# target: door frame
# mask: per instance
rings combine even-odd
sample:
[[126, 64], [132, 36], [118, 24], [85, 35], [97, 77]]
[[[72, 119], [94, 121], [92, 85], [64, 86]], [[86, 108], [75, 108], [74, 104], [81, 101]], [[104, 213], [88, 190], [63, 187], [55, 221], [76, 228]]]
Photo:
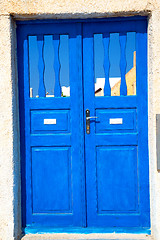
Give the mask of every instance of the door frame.
[[[24, 225], [25, 223], [26, 213], [26, 199], [25, 194], [26, 196], [25, 181], [25, 150], [24, 133], [22, 129], [24, 128], [24, 119], [23, 96], [24, 98], [22, 91], [19, 90], [19, 106], [21, 127], [20, 133], [21, 157], [21, 183], [22, 187], [21, 193], [22, 191], [21, 197], [22, 201], [22, 221]], [[88, 22], [86, 23], [93, 22], [105, 22], [126, 21], [138, 21], [143, 20], [147, 21], [147, 17], [137, 16], [135, 17], [122, 17], [116, 18], [88, 19], [69, 19], [65, 20], [61, 19], [55, 20], [36, 20], [20, 21], [16, 21], [17, 25], [31, 24], [52, 23], [83, 23]], [[65, 230], [68, 232], [79, 232], [83, 233], [98, 232], [114, 232], [115, 230], [115, 229], [105, 229], [103, 228], [93, 229], [70, 229], [69, 228]], [[136, 233], [134, 232], [141, 233], [146, 233], [150, 234], [150, 230], [148, 229], [135, 229], [135, 231], [133, 231], [133, 229], [126, 229], [122, 228], [124, 229], [116, 229], [116, 230], [117, 234], [119, 232]], [[25, 233], [34, 233], [39, 231], [40, 229], [34, 230], [36, 229], [27, 228], [26, 230], [25, 228]], [[18, 81], [19, 87], [19, 89], [23, 89], [24, 87], [22, 81]], [[85, 177], [84, 175], [84, 180], [82, 184], [85, 192], [85, 181], [86, 181]], [[85, 160], [83, 157], [82, 166], [85, 170]], [[51, 232], [60, 232], [64, 230], [62, 230], [55, 229]], [[85, 125], [85, 119], [83, 115], [83, 130]], [[149, 160], [148, 162], [148, 178], [149, 176]], [[84, 149], [84, 139], [83, 137], [82, 142], [83, 142], [82, 146]], [[50, 230], [48, 230], [44, 229], [44, 232], [50, 232]], [[146, 88], [148, 83], [147, 78], [146, 80]], [[82, 97], [84, 100], [83, 92], [82, 90]], [[147, 106], [148, 104], [148, 94], [147, 96]], [[148, 111], [147, 113], [147, 121], [148, 119]], [[147, 130], [147, 135], [148, 133], [148, 128]], [[84, 101], [83, 104], [84, 106]], [[148, 139], [148, 134], [147, 137]]]

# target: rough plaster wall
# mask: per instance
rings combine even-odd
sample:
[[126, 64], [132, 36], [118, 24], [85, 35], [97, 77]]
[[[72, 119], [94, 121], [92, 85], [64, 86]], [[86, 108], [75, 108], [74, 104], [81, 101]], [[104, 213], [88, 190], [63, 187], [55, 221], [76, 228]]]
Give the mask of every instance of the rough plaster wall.
[[[14, 30], [13, 24], [14, 24], [9, 16], [0, 16], [0, 81], [0, 146], [0, 239], [7, 240], [13, 239], [14, 235], [18, 235], [20, 231], [20, 223], [19, 219], [20, 213], [20, 207], [18, 207], [20, 196], [19, 197], [20, 189], [19, 159], [18, 140], [18, 130], [17, 126], [18, 122], [17, 116], [18, 117], [16, 105], [16, 91], [15, 79], [16, 75], [14, 62], [15, 62], [13, 51], [14, 51], [15, 45], [11, 40], [11, 36], [14, 36]], [[13, 48], [11, 53], [11, 43]], [[16, 228], [14, 227], [16, 222]], [[14, 37], [12, 39], [16, 39]]]
[[25, 14], [32, 15], [37, 14], [41, 15], [48, 14], [46, 15], [61, 14], [59, 15], [65, 14], [74, 15], [82, 13], [83, 15], [87, 15], [95, 13], [102, 15], [102, 14], [107, 15], [120, 12], [124, 12], [124, 14], [128, 14], [128, 12], [146, 12], [159, 7], [159, 0], [102, 0], [59, 0], [55, 1], [51, 0], [6, 0], [1, 2], [1, 13], [6, 14], [10, 13], [14, 15], [20, 15]]
[[157, 172], [156, 146], [156, 114], [160, 113], [160, 57], [160, 41], [159, 43], [160, 35], [160, 10], [156, 10], [152, 12], [152, 15], [149, 22], [149, 62], [149, 82], [148, 86], [149, 90], [149, 148], [150, 170], [150, 177], [151, 199], [151, 211], [152, 229], [156, 240], [160, 240], [160, 173]]
[[149, 98], [149, 148], [150, 170], [151, 216], [151, 223], [152, 233], [156, 240], [160, 240], [160, 173], [157, 172], [156, 155], [156, 113], [160, 113], [160, 0], [59, 0], [55, 1], [51, 0], [0, 0], [0, 122], [0, 210], [0, 239], [5, 240], [12, 240], [20, 234], [20, 185], [19, 152], [18, 108], [17, 97], [17, 81], [15, 51], [15, 28], [14, 21], [11, 20], [10, 15], [14, 18], [22, 19], [35, 18], [74, 18], [101, 17], [139, 15], [149, 15], [148, 42], [148, 54], [149, 76], [148, 80]]
[[14, 227], [13, 226], [13, 205], [12, 207], [13, 201], [13, 165], [13, 144], [12, 111], [12, 93], [11, 70], [11, 63], [10, 58], [11, 60], [10, 43], [10, 21], [9, 17], [0, 17], [0, 46], [4, 46], [0, 48], [0, 87], [0, 112], [1, 112], [0, 116], [1, 120], [0, 131], [1, 135], [0, 142], [0, 184], [0, 225], [1, 237], [5, 236], [9, 238], [12, 237]]
[[14, 174], [13, 183], [13, 198], [14, 196], [13, 209], [14, 223], [16, 223], [16, 227], [14, 227], [14, 236], [19, 236], [21, 232], [21, 193], [21, 189], [20, 162], [20, 147], [19, 142], [20, 144], [19, 123], [19, 117], [18, 96], [18, 84], [17, 65], [17, 61], [16, 50], [17, 46], [16, 37], [16, 25], [12, 18], [10, 18], [11, 22], [11, 29], [10, 27], [11, 35], [11, 69], [12, 89], [12, 111], [13, 131], [13, 176]]

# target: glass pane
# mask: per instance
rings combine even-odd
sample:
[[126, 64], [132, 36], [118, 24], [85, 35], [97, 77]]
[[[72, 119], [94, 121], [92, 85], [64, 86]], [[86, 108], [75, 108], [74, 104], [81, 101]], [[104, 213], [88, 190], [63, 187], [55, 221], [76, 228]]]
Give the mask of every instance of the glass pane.
[[111, 32], [110, 37], [109, 53], [110, 65], [109, 79], [111, 90], [111, 96], [120, 96], [120, 87], [121, 79], [120, 62], [120, 46], [119, 37], [119, 33], [112, 33]]
[[38, 63], [38, 52], [37, 41], [37, 37], [35, 36], [29, 36], [28, 40], [29, 50], [29, 71], [30, 87], [30, 97], [38, 97], [38, 93], [39, 81]]
[[94, 67], [95, 85], [95, 96], [104, 96], [104, 92], [105, 76], [103, 64], [104, 62], [104, 51], [103, 42], [103, 38], [102, 34], [94, 34]]
[[126, 77], [127, 91], [127, 95], [136, 95], [136, 33], [134, 32], [128, 32], [127, 35], [126, 53], [127, 66], [126, 73]]
[[62, 97], [69, 97], [70, 95], [70, 87], [69, 70], [69, 40], [68, 35], [61, 35], [60, 38], [60, 43], [59, 56], [61, 65], [60, 72], [60, 83], [62, 91]]
[[[126, 33], [121, 33], [95, 34], [94, 37], [94, 63], [95, 85], [95, 96], [109, 96], [132, 95], [136, 95], [136, 45], [135, 47], [136, 39], [136, 32], [128, 32]], [[107, 86], [107, 91], [106, 89]]]
[[51, 35], [48, 35], [44, 36], [44, 60], [45, 66], [44, 75], [44, 79], [46, 91], [46, 97], [54, 97], [54, 93], [55, 79], [54, 68], [53, 64], [54, 60], [54, 55], [53, 40], [53, 36]]
[[[69, 52], [68, 35], [60, 35], [59, 42], [59, 48], [55, 49], [58, 51], [58, 59], [54, 59], [56, 58], [55, 54], [55, 50], [53, 46], [54, 44], [53, 36], [45, 36], [44, 52], [45, 66], [45, 71], [44, 78], [46, 89], [46, 97], [54, 97], [55, 83], [55, 71], [58, 72], [59, 70], [59, 79], [56, 79], [59, 81], [61, 89], [61, 95], [62, 97], [66, 97], [70, 96], [70, 90], [69, 71]], [[56, 60], [56, 62], [58, 61], [60, 65], [59, 67], [61, 67], [59, 69], [54, 65]]]
[[[43, 82], [45, 89], [45, 97], [55, 97], [55, 91], [57, 91], [58, 97], [63, 96], [61, 97], [66, 97], [70, 96], [70, 92], [69, 69], [69, 40], [68, 35], [52, 36], [54, 35], [45, 35], [40, 39], [36, 36], [29, 36], [28, 40], [29, 46], [29, 65], [30, 93], [30, 97], [39, 97], [39, 84]], [[43, 42], [42, 43], [40, 48], [38, 48], [39, 41]], [[40, 63], [41, 60], [41, 65]]]
[[[108, 85], [110, 86], [109, 95], [115, 96], [119, 96], [120, 94], [120, 82], [121, 78], [120, 65], [119, 67], [120, 61], [120, 53], [119, 34], [117, 33], [108, 34], [108, 39], [106, 42], [105, 37], [105, 33], [104, 35], [100, 34], [95, 34], [94, 37], [94, 63], [95, 83], [95, 96], [104, 96], [104, 90], [105, 86], [107, 83], [109, 80]], [[109, 75], [108, 79], [105, 79], [105, 72], [107, 73], [108, 70], [109, 72], [108, 76]]]

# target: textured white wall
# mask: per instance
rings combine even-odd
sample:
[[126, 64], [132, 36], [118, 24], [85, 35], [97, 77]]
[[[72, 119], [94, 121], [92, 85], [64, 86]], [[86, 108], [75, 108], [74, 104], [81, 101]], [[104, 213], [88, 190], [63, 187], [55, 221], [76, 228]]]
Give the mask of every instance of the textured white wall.
[[160, 34], [160, 11], [157, 10], [153, 11], [149, 21], [148, 38], [148, 65], [149, 69], [148, 74], [148, 86], [149, 100], [148, 98], [149, 106], [149, 153], [150, 169], [150, 173], [151, 205], [151, 211], [152, 231], [156, 240], [160, 240], [160, 173], [157, 172], [156, 146], [156, 114], [160, 113], [160, 56], [160, 44], [159, 40]]
[[20, 206], [19, 208], [20, 200], [20, 183], [19, 158], [19, 149], [18, 116], [17, 97], [16, 70], [16, 62], [15, 55], [16, 57], [15, 41], [16, 39], [14, 23], [9, 16], [0, 16], [0, 239], [8, 240], [12, 239], [15, 234], [17, 236], [20, 231]]
[[149, 15], [148, 36], [148, 71], [149, 115], [149, 150], [150, 172], [150, 185], [151, 207], [151, 224], [152, 234], [156, 240], [160, 240], [160, 173], [157, 172], [156, 147], [156, 114], [160, 112], [160, 0], [59, 0], [55, 1], [51, 0], [6, 0], [0, 2], [0, 239], [5, 240], [11, 240], [18, 237], [21, 228], [20, 193], [20, 175], [19, 140], [18, 107], [17, 94], [16, 49], [15, 23], [13, 19], [44, 18], [77, 18], [123, 16], [138, 15]]

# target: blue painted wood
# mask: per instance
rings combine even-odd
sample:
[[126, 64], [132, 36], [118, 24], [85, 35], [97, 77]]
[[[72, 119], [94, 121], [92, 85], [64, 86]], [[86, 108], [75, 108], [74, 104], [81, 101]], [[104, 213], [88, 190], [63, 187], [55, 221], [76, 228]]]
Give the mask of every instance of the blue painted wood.
[[30, 138], [30, 146], [60, 146], [71, 146], [71, 134], [32, 134]]
[[148, 146], [148, 96], [147, 98], [148, 90], [148, 82], [146, 81], [147, 77], [147, 23], [146, 21], [143, 25], [143, 29], [141, 26], [138, 26], [138, 31], [136, 35], [136, 43], [137, 49], [136, 54], [136, 58], [137, 88], [137, 95], [139, 96], [138, 101], [138, 107], [139, 105], [138, 111], [137, 122], [137, 126], [139, 130], [138, 147], [139, 145], [139, 159], [140, 157], [139, 166], [139, 186], [141, 190], [139, 196], [141, 204], [140, 207], [140, 212], [142, 212], [143, 213], [141, 217], [142, 221], [144, 222], [146, 226], [150, 226], [150, 218], [149, 211], [150, 213], [149, 192], [149, 175], [148, 152], [148, 148], [145, 146]]
[[[33, 214], [61, 214], [72, 213], [72, 201], [71, 180], [71, 162], [70, 149], [65, 147], [41, 147], [37, 148], [33, 147], [32, 150], [32, 184], [33, 194]], [[64, 201], [60, 201], [61, 198]], [[38, 190], [41, 189], [41, 191]]]
[[[23, 63], [25, 67], [24, 68], [24, 73], [23, 71], [24, 77], [24, 105], [25, 111], [24, 113], [25, 123], [24, 127], [25, 131], [25, 158], [31, 159], [30, 158], [30, 118], [29, 99], [29, 64], [28, 66], [29, 60], [29, 53], [28, 38], [26, 39], [27, 38], [23, 39], [24, 47], [22, 51], [23, 51], [23, 57], [24, 55]], [[26, 211], [26, 223], [27, 221], [30, 222], [31, 220], [31, 212], [30, 210], [32, 206], [31, 195], [32, 195], [31, 190], [32, 189], [31, 184], [31, 173], [30, 171], [31, 167], [31, 163], [30, 161], [26, 161], [25, 163], [26, 171]]]
[[[56, 134], [57, 133], [69, 133], [70, 131], [70, 115], [68, 110], [59, 110], [61, 111], [53, 110], [48, 110], [44, 111], [40, 110], [34, 111], [36, 110], [32, 111], [31, 112], [31, 133], [42, 133], [40, 134], [52, 133]], [[49, 121], [53, 121], [54, 122], [50, 124], [46, 124], [46, 120], [49, 119]]]
[[[21, 148], [21, 152], [25, 167], [23, 166], [24, 179], [22, 185], [24, 197], [23, 200], [26, 206], [25, 209], [26, 215], [24, 215], [23, 227], [31, 226], [44, 227], [73, 227], [83, 226], [84, 217], [82, 207], [85, 202], [81, 200], [85, 198], [82, 190], [82, 171], [81, 173], [82, 162], [80, 148], [83, 144], [83, 139], [79, 137], [82, 135], [82, 124], [76, 122], [80, 115], [82, 122], [83, 112], [79, 113], [79, 106], [83, 105], [82, 96], [79, 96], [79, 88], [82, 92], [82, 74], [79, 73], [81, 63], [74, 60], [77, 55], [80, 62], [81, 57], [80, 39], [79, 38], [81, 31], [81, 25], [73, 24], [59, 24], [57, 25], [49, 25], [41, 27], [40, 25], [36, 26], [24, 25], [18, 26], [18, 51], [21, 56], [18, 64], [20, 84], [20, 99], [24, 99], [21, 105], [21, 119], [25, 119], [21, 126], [21, 144], [25, 143]], [[29, 98], [29, 79], [28, 56], [28, 41], [27, 36], [29, 36], [33, 30], [35, 36], [39, 35], [44, 36], [47, 30], [50, 35], [65, 33], [69, 34], [70, 48], [69, 52], [70, 60], [70, 80], [71, 96], [68, 98], [57, 97], [59, 98]], [[43, 124], [44, 118], [57, 118], [57, 123], [55, 128], [48, 125], [45, 128]], [[43, 65], [39, 72], [41, 79], [43, 79]], [[38, 41], [42, 51], [42, 40], [39, 36]], [[68, 195], [68, 200], [64, 199]], [[39, 95], [42, 97], [41, 90]]]
[[[97, 157], [97, 166], [96, 164], [97, 172], [97, 204], [98, 202], [97, 209], [97, 214], [107, 214], [112, 210], [112, 214], [122, 214], [130, 212], [131, 213], [138, 213], [138, 190], [137, 186], [138, 182], [137, 171], [137, 146], [113, 146], [109, 147], [104, 146], [104, 147], [96, 147]], [[120, 189], [121, 194], [117, 198], [117, 193]], [[128, 173], [130, 173], [130, 177], [128, 177]], [[105, 176], [107, 171], [107, 177]]]
[[95, 108], [98, 109], [96, 108], [105, 109], [107, 105], [108, 106], [113, 109], [124, 108], [136, 108], [137, 104], [137, 97], [135, 96], [130, 96], [129, 99], [128, 97], [126, 102], [126, 96], [115, 96], [109, 97], [105, 96], [107, 97], [99, 97], [95, 98]]
[[71, 105], [71, 99], [68, 97], [64, 97], [66, 98], [30, 98], [29, 100], [29, 104], [30, 108], [34, 110], [39, 109], [45, 110], [46, 109], [50, 110], [57, 109], [70, 109]]
[[[90, 134], [85, 134], [86, 181], [87, 203], [87, 226], [90, 227], [142, 227], [150, 227], [149, 214], [148, 159], [147, 120], [147, 115], [144, 113], [147, 112], [147, 77], [146, 70], [147, 66], [146, 61], [147, 52], [146, 35], [146, 23], [140, 21], [136, 23], [126, 22], [120, 26], [118, 22], [110, 22], [110, 24], [100, 23], [86, 23], [83, 27], [83, 60], [84, 82], [84, 109], [90, 109], [90, 116], [99, 116], [99, 119], [94, 119], [90, 121]], [[98, 33], [105, 34], [104, 33], [118, 32], [120, 34], [121, 50], [122, 54], [121, 59], [121, 71], [122, 77], [121, 96], [111, 97], [112, 96], [98, 97], [93, 97], [94, 77], [94, 68], [92, 59], [93, 55], [93, 34]], [[138, 57], [137, 78], [138, 83], [137, 86], [137, 96], [127, 96], [127, 91], [125, 79], [126, 60], [125, 57], [126, 31], [132, 31], [133, 28], [137, 35], [136, 49]], [[108, 125], [108, 119], [114, 116], [120, 117], [121, 113], [126, 120], [124, 127], [118, 126], [112, 126]], [[146, 186], [145, 191], [141, 188], [141, 184]], [[141, 62], [144, 57], [145, 59], [144, 63]]]
[[121, 49], [121, 57], [120, 64], [121, 78], [120, 91], [120, 95], [125, 95], [123, 96], [127, 95], [127, 88], [125, 76], [126, 74], [126, 68], [127, 64], [126, 59], [126, 51], [125, 53], [126, 47], [126, 33], [123, 33], [123, 32], [119, 34], [120, 45]]
[[[83, 134], [83, 126], [81, 121], [83, 112], [82, 113], [83, 99], [81, 95], [82, 88], [81, 90], [82, 82], [82, 72], [80, 72], [82, 68], [82, 64], [81, 59], [82, 58], [81, 45], [80, 37], [82, 29], [80, 24], [75, 25], [74, 32], [69, 37], [69, 65], [70, 81], [71, 107], [72, 111], [71, 112], [71, 120], [72, 118], [71, 126], [71, 130], [72, 134], [71, 138], [72, 150], [71, 149], [72, 156], [75, 161], [72, 161], [72, 172], [75, 171], [72, 177], [72, 182], [74, 193], [73, 198], [80, 200], [77, 206], [73, 201], [73, 212], [77, 213], [74, 220], [74, 226], [85, 226], [85, 221], [84, 216], [81, 215], [85, 213], [83, 208], [84, 204], [83, 200], [85, 198], [83, 190], [84, 189], [83, 184], [83, 179], [84, 173], [82, 173], [82, 168], [83, 162], [82, 155], [81, 151], [82, 151], [81, 147], [83, 143], [83, 139], [81, 138], [81, 134]], [[73, 30], [73, 25], [71, 25], [71, 29]], [[81, 111], [79, 110], [81, 105]]]
[[[85, 167], [84, 148], [84, 117], [83, 113], [84, 109], [84, 105], [83, 93], [84, 95], [83, 88], [83, 83], [82, 81], [78, 81], [77, 84], [77, 95], [79, 100], [78, 119], [75, 119], [75, 127], [78, 123], [79, 124], [80, 132], [79, 140], [80, 156], [79, 155], [80, 159], [81, 179], [81, 196], [82, 206], [81, 204], [82, 212], [82, 226], [84, 229], [87, 225], [87, 218], [86, 199], [86, 178]], [[77, 56], [77, 62], [79, 63], [77, 67], [78, 67], [78, 75], [77, 79], [83, 79], [82, 64], [83, 59], [82, 56], [82, 36], [80, 33], [77, 37], [77, 49], [79, 49]], [[79, 33], [80, 31], [82, 34], [82, 24], [78, 24]], [[73, 85], [72, 91], [75, 91], [76, 85], [76, 83], [74, 87]], [[77, 157], [76, 151], [75, 154]]]
[[56, 97], [61, 97], [61, 93], [60, 78], [60, 68], [59, 53], [60, 40], [60, 36], [58, 35], [54, 35], [53, 38], [54, 54], [54, 64], [55, 80], [54, 95]]
[[[62, 231], [75, 232], [149, 232], [150, 225], [148, 160], [147, 99], [147, 20], [136, 20], [132, 18], [128, 21], [118, 19], [113, 21], [107, 20], [80, 23], [58, 22], [27, 24], [19, 23], [18, 28], [18, 67], [20, 94], [21, 144], [22, 171], [23, 205], [23, 227], [29, 232], [44, 231], [58, 232]], [[136, 32], [137, 60], [137, 96], [119, 96], [115, 97], [107, 96], [98, 98], [94, 96], [94, 73], [93, 50], [93, 34], [98, 33], [106, 35], [110, 32], [122, 32], [132, 31]], [[65, 34], [69, 35], [70, 88], [71, 96], [67, 98], [29, 98], [28, 46], [27, 36], [32, 35], [36, 36], [40, 34], [58, 35]], [[121, 128], [112, 130], [104, 121], [110, 117], [118, 117], [122, 114], [126, 124]], [[85, 134], [85, 111], [89, 107], [92, 116], [100, 115], [100, 120], [91, 120], [91, 134]], [[62, 121], [60, 125], [55, 127], [47, 126], [45, 129], [40, 119], [49, 115]], [[69, 118], [65, 123], [61, 120]]]
[[38, 45], [39, 57], [38, 69], [39, 71], [39, 86], [38, 93], [39, 97], [45, 97], [46, 93], [44, 81], [44, 61], [43, 54], [44, 42], [43, 35], [38, 35], [37, 38]]
[[104, 23], [109, 22], [130, 22], [134, 21], [134, 23], [139, 20], [142, 20], [138, 22], [140, 23], [147, 20], [147, 16], [134, 16], [132, 17], [120, 17], [102, 18], [98, 18], [80, 19], [50, 19], [44, 20], [46, 19], [41, 20], [37, 20], [23, 21], [17, 21], [17, 25], [23, 25], [32, 24], [34, 23], [35, 25], [44, 24], [51, 24], [60, 23], [58, 24], [67, 23], [86, 23], [106, 22]]
[[[93, 44], [93, 32], [88, 29], [90, 25], [86, 24], [88, 25], [83, 25], [83, 67], [84, 89], [84, 117], [85, 115], [85, 110], [88, 109], [90, 110], [90, 116], [95, 116], [95, 112], [94, 101], [95, 97], [94, 90], [94, 66], [93, 55], [94, 57], [93, 49], [94, 45]], [[90, 221], [91, 215], [94, 210], [95, 213], [96, 209], [96, 204], [94, 196], [96, 195], [96, 182], [96, 172], [95, 163], [93, 164], [95, 157], [95, 134], [89, 134], [85, 134], [85, 150], [86, 170], [86, 195], [87, 217], [87, 227], [90, 227]], [[95, 122], [94, 120], [90, 126], [90, 131], [91, 133], [95, 133]], [[85, 127], [85, 133], [86, 133], [86, 125]]]
[[119, 133], [103, 134], [105, 133], [100, 134], [96, 134], [95, 142], [96, 146], [103, 146], [120, 145], [124, 145], [122, 146], [129, 145], [133, 145], [133, 146], [138, 144], [138, 134], [136, 133], [126, 133], [122, 132], [124, 133]]
[[103, 33], [103, 37], [104, 53], [104, 63], [105, 79], [104, 94], [104, 96], [110, 96], [111, 94], [111, 89], [109, 81], [109, 71], [110, 67], [109, 52], [109, 47], [110, 35], [109, 33], [105, 33], [104, 35]]
[[[96, 116], [99, 118], [96, 121], [96, 133], [101, 133], [110, 132], [114, 133], [115, 132], [122, 132], [123, 129], [123, 132], [132, 132], [136, 130], [136, 114], [135, 110], [127, 109], [120, 109], [108, 110], [110, 109], [104, 110], [99, 110], [99, 108], [96, 112]], [[116, 120], [117, 121], [121, 120], [121, 123], [119, 124], [113, 124], [112, 122]]]
[[[24, 91], [18, 91], [19, 93], [19, 108], [20, 112], [19, 116], [20, 122], [20, 136], [21, 142], [20, 146], [21, 160], [21, 182], [23, 186], [21, 189], [21, 200], [22, 206], [21, 204], [22, 222], [22, 226], [25, 226], [26, 224], [26, 190], [27, 186], [26, 181], [26, 171], [25, 152], [25, 143], [26, 141], [24, 137], [25, 135], [25, 111], [24, 104], [25, 100], [24, 95]], [[17, 37], [18, 35], [17, 44], [17, 57], [18, 63], [24, 64], [24, 51], [22, 47], [21, 48], [18, 46], [22, 46], [24, 42], [22, 29], [21, 28], [17, 28]], [[22, 67], [18, 67], [18, 76], [24, 78], [24, 70]], [[19, 87], [18, 85], [19, 89], [24, 89], [24, 81], [18, 81]]]
[[114, 228], [116, 227], [108, 228], [100, 228], [92, 227], [94, 228], [89, 227], [85, 228], [72, 228], [74, 227], [66, 228], [68, 227], [60, 228], [42, 228], [28, 227], [24, 229], [24, 233], [27, 234], [39, 234], [52, 233], [50, 234], [57, 233], [78, 233], [82, 234], [82, 233], [86, 234], [93, 233], [122, 233], [139, 234], [145, 234], [149, 235], [151, 234], [151, 230], [148, 228], [141, 228], [143, 227], [137, 228], [134, 227], [130, 228]]
[[[97, 21], [93, 22], [92, 23], [88, 22], [85, 23], [86, 27], [90, 28], [90, 32], [94, 32], [94, 34], [102, 34], [106, 32], [113, 33], [118, 33], [133, 32], [137, 32], [138, 28], [142, 28], [141, 29], [145, 26], [146, 22], [146, 20], [138, 21], [134, 20], [128, 21], [120, 21], [120, 19], [116, 21], [105, 21], [99, 22], [97, 18]], [[140, 26], [137, 26], [138, 25]], [[89, 33], [88, 34], [89, 36]]]

